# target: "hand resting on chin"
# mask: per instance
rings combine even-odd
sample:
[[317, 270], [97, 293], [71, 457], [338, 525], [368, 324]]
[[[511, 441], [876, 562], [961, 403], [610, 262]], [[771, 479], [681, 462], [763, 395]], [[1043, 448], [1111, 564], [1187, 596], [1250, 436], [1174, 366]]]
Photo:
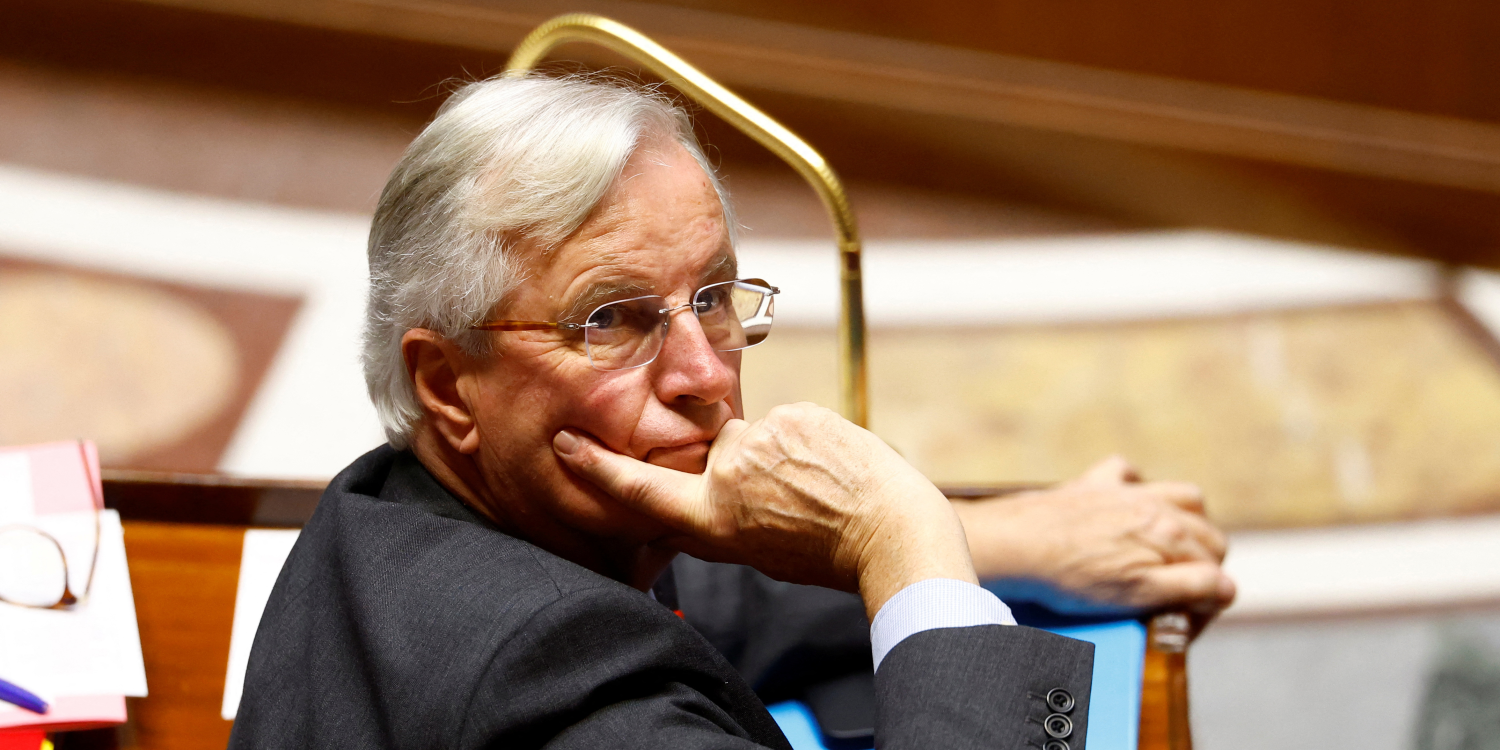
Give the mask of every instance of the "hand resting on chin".
[[659, 543], [706, 560], [749, 565], [776, 579], [859, 592], [871, 618], [885, 601], [909, 584], [934, 577], [978, 582], [958, 515], [936, 487], [880, 439], [829, 410], [809, 403], [776, 407], [763, 419], [753, 423], [730, 420], [716, 438], [701, 476], [655, 466], [609, 451], [588, 437], [563, 430], [554, 441], [554, 449], [567, 467], [631, 508], [654, 517], [680, 533]]
[[729, 421], [715, 440], [703, 475], [665, 469], [612, 452], [586, 436], [564, 431], [555, 438], [554, 449], [567, 466], [623, 503], [664, 522], [680, 534], [658, 542], [701, 559], [750, 565], [776, 579], [860, 592], [870, 615], [903, 586], [928, 578], [1003, 581], [996, 587], [1002, 597], [1035, 600], [1063, 612], [1095, 614], [1185, 608], [1208, 618], [1233, 601], [1235, 586], [1220, 567], [1225, 551], [1225, 536], [1204, 518], [1201, 492], [1193, 484], [1143, 481], [1123, 458], [1108, 458], [1077, 479], [1049, 489], [1004, 497], [948, 503], [931, 483], [875, 435], [816, 405], [779, 406], [758, 422]]

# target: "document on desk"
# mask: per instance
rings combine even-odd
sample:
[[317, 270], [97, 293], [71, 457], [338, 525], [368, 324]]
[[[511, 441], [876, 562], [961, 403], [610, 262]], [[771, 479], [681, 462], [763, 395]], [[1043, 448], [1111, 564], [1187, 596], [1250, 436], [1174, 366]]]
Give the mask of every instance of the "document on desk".
[[70, 442], [0, 449], [0, 525], [22, 524], [42, 529], [60, 542], [67, 560], [70, 588], [79, 595], [88, 587], [89, 595], [79, 604], [64, 610], [37, 610], [0, 603], [0, 675], [47, 700], [52, 708], [43, 716], [0, 702], [0, 728], [42, 725], [53, 727], [120, 723], [126, 720], [124, 697], [144, 697], [148, 691], [120, 521], [115, 511], [98, 511], [98, 555], [91, 588], [87, 580], [95, 543], [95, 502], [102, 495], [96, 454], [91, 444]]
[[231, 638], [228, 666], [221, 710], [222, 717], [228, 721], [235, 718], [241, 698], [249, 655], [259, 623], [276, 580], [298, 536], [298, 530], [251, 529], [245, 532]]

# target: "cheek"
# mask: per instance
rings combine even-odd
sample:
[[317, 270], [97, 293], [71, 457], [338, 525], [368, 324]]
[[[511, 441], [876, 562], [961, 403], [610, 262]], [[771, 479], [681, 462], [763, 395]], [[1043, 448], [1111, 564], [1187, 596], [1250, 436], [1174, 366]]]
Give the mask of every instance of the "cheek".
[[573, 426], [587, 431], [615, 451], [628, 454], [631, 438], [652, 400], [652, 390], [645, 368], [613, 373], [599, 373], [592, 387], [575, 391], [567, 406], [566, 426]]
[[481, 427], [486, 441], [502, 456], [513, 456], [527, 462], [532, 455], [544, 449], [550, 453], [551, 437], [562, 427], [566, 426], [570, 404], [576, 403], [578, 391], [587, 385], [586, 373], [577, 372], [577, 368], [555, 351], [542, 352], [539, 356], [519, 356], [525, 349], [516, 345], [494, 361], [482, 377]]

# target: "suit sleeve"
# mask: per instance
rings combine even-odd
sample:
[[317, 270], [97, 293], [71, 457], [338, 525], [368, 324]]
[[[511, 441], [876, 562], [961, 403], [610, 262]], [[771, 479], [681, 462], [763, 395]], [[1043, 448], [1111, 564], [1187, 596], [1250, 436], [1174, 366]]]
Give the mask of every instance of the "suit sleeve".
[[673, 564], [677, 598], [685, 620], [719, 650], [767, 704], [802, 696], [807, 688], [856, 673], [870, 673], [873, 669], [869, 623], [858, 595], [819, 587], [778, 582], [746, 566], [704, 562], [681, 554]]
[[[747, 567], [705, 562], [683, 556], [674, 564], [679, 602], [686, 619], [723, 653], [768, 704], [791, 697], [809, 701], [821, 721], [825, 705], [850, 725], [875, 726], [883, 748], [915, 747], [1033, 747], [1051, 750], [1081, 750], [1086, 726], [1092, 676], [1093, 645], [1022, 626], [999, 625], [928, 630], [901, 640], [887, 655], [873, 681], [869, 624], [859, 597], [842, 592], [777, 582]], [[1067, 726], [1054, 720], [1054, 738], [1042, 723], [1056, 711], [1045, 703], [1049, 694], [1066, 708]], [[944, 742], [927, 742], [929, 729]]]
[[464, 747], [631, 748], [666, 748], [674, 750], [790, 748], [758, 698], [700, 636], [666, 608], [623, 588], [598, 588], [566, 594], [540, 610], [506, 642], [498, 645], [468, 704], [459, 745]]
[[946, 747], [951, 748], [1035, 747], [1050, 750], [1083, 750], [1087, 725], [1094, 645], [1023, 626], [988, 625], [964, 628], [944, 628], [920, 632], [901, 641], [886, 656], [875, 676], [877, 745], [888, 750], [898, 748]]

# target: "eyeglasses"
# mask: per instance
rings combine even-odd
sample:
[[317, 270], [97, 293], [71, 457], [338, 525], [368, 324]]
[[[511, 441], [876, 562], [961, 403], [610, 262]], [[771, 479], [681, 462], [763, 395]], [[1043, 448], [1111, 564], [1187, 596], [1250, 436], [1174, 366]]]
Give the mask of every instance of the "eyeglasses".
[[742, 279], [707, 285], [697, 290], [688, 303], [669, 307], [665, 298], [656, 294], [607, 303], [594, 309], [582, 323], [503, 320], [487, 322], [474, 326], [475, 330], [503, 331], [552, 330], [582, 331], [587, 354], [593, 367], [605, 371], [629, 369], [648, 365], [659, 356], [673, 313], [690, 308], [695, 314], [711, 346], [718, 351], [737, 351], [757, 345], [768, 337], [774, 314], [774, 297], [780, 290], [759, 279]]
[[[40, 528], [26, 524], [0, 525], [0, 603], [39, 609], [63, 609], [85, 601], [91, 589], [98, 558], [101, 535], [99, 506], [101, 500], [95, 495], [93, 499], [93, 550], [81, 595], [75, 594], [71, 585], [69, 562], [63, 546], [56, 537]], [[80, 452], [84, 453], [84, 465], [88, 484], [92, 491], [95, 485], [89, 469], [88, 457], [80, 442]]]

